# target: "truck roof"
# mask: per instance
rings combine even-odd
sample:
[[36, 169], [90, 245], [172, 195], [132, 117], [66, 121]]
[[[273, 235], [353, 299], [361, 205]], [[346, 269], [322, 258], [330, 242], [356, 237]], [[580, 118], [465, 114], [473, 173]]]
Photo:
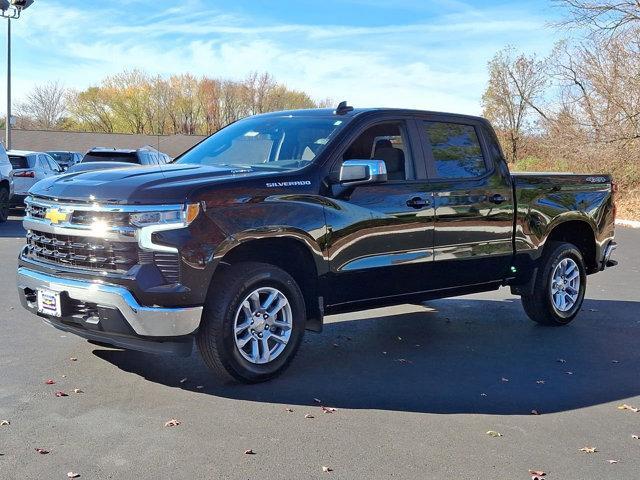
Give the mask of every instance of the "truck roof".
[[327, 108], [307, 109], [279, 111], [264, 113], [257, 116], [264, 117], [299, 116], [315, 116], [356, 117], [364, 114], [375, 113], [385, 114], [386, 113], [404, 115], [444, 115], [470, 119], [486, 121], [484, 118], [477, 116], [455, 113], [436, 111], [398, 108], [375, 107], [369, 108], [356, 108], [337, 115], [335, 108]]

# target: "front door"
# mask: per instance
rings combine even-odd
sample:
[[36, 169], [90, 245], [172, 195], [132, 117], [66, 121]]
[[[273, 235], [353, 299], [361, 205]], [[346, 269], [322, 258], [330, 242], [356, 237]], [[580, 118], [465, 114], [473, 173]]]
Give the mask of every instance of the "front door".
[[426, 176], [426, 171], [415, 123], [410, 119], [397, 119], [365, 127], [339, 155], [333, 170], [338, 171], [342, 161], [353, 159], [374, 159], [386, 161], [388, 181], [384, 183], [346, 188], [338, 186], [326, 209], [329, 238], [327, 249], [334, 286], [326, 303], [333, 305], [369, 299], [380, 299], [424, 290], [427, 276], [426, 270], [433, 260], [432, 247], [434, 207]]

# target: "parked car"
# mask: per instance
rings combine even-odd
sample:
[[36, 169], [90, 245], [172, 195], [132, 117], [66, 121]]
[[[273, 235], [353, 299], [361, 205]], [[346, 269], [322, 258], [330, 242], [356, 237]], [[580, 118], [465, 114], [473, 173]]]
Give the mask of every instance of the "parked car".
[[146, 166], [153, 165], [158, 165], [166, 163], [165, 155], [153, 149], [146, 148], [136, 149], [93, 148], [87, 152], [80, 163], [69, 168], [69, 173], [93, 170], [101, 170], [115, 168], [120, 168], [134, 164]]
[[580, 312], [588, 276], [614, 265], [614, 185], [609, 174], [511, 174], [492, 128], [485, 119], [470, 116], [397, 109], [356, 109], [341, 104], [336, 110], [307, 110], [270, 113], [243, 119], [219, 131], [161, 169], [122, 169], [46, 179], [32, 188], [24, 223], [28, 240], [19, 257], [18, 286], [22, 305], [55, 327], [98, 342], [152, 352], [190, 353], [194, 337], [205, 363], [224, 380], [262, 382], [281, 372], [292, 361], [306, 330], [322, 331], [323, 315], [493, 290], [506, 286], [522, 298], [525, 313], [538, 324], [558, 326], [570, 323]]
[[0, 143], [0, 223], [6, 222], [8, 218], [11, 199], [14, 191], [14, 184], [12, 167], [3, 144]]
[[65, 171], [71, 166], [81, 161], [83, 157], [82, 153], [70, 151], [47, 151], [46, 153], [50, 155]]
[[15, 150], [10, 150], [7, 153], [13, 168], [14, 186], [14, 195], [11, 200], [11, 204], [16, 206], [23, 205], [26, 196], [30, 188], [39, 181], [48, 178], [58, 175], [63, 172], [62, 167], [49, 155], [43, 152], [38, 152]]

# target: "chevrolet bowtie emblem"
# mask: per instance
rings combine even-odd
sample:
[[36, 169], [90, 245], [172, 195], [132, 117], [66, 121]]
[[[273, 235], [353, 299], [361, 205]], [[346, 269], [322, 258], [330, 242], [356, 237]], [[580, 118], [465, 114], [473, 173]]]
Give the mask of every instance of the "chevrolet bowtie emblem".
[[47, 219], [53, 224], [57, 224], [63, 222], [67, 220], [69, 215], [68, 213], [63, 212], [56, 208], [50, 208], [46, 210], [45, 219]]

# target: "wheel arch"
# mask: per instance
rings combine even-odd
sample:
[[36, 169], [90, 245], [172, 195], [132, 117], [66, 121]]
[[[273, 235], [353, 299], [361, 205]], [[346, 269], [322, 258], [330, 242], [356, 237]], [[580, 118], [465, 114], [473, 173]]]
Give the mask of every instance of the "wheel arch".
[[553, 242], [566, 242], [575, 245], [582, 254], [588, 273], [592, 273], [598, 270], [596, 236], [594, 228], [588, 221], [576, 219], [569, 219], [557, 223], [550, 229], [545, 241], [544, 249]]
[[325, 272], [326, 264], [319, 248], [312, 240], [301, 235], [290, 234], [286, 235], [280, 234], [258, 238], [251, 236], [237, 240], [231, 244], [227, 244], [222, 252], [217, 255], [219, 259], [214, 270], [214, 275], [231, 265], [246, 261], [268, 263], [282, 269], [292, 276], [302, 291], [305, 299], [307, 318], [307, 329], [318, 332], [322, 331], [323, 315], [323, 309], [319, 276]]

